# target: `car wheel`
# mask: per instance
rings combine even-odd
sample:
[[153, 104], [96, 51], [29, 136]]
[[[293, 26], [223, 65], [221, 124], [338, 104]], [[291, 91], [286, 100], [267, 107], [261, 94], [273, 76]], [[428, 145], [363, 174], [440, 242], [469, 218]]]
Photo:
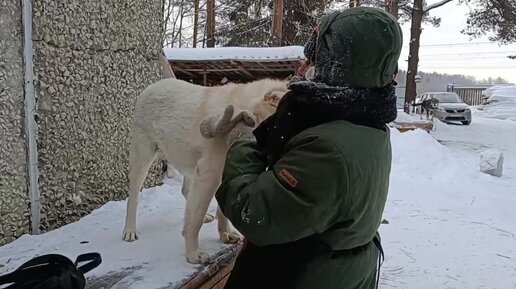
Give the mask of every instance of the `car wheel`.
[[471, 124], [471, 120], [469, 121], [462, 121], [462, 124], [465, 125], [470, 125]]

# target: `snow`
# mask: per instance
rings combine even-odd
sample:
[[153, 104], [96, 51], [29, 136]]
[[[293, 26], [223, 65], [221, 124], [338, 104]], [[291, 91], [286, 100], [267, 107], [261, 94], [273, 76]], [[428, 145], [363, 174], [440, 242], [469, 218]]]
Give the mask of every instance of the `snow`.
[[[471, 126], [449, 125], [436, 121], [436, 130], [432, 135], [420, 130], [401, 134], [393, 131], [393, 166], [389, 196], [384, 216], [391, 224], [381, 226], [382, 240], [387, 257], [382, 268], [381, 288], [491, 288], [516, 288], [516, 202], [516, 122], [485, 118], [482, 112], [475, 110]], [[478, 167], [479, 154], [488, 149], [498, 149], [505, 154], [505, 175], [499, 179], [479, 172]]]
[[512, 120], [516, 121], [516, 85], [512, 84], [507, 85], [498, 85], [491, 87], [483, 92], [484, 98], [486, 98], [488, 104], [481, 107], [484, 113], [484, 117], [494, 118], [504, 120]]
[[[473, 109], [473, 121], [470, 126], [444, 124], [436, 120], [436, 130], [430, 133], [420, 130], [402, 133], [392, 129], [393, 163], [389, 196], [384, 216], [390, 223], [381, 226], [382, 241], [386, 256], [382, 271], [380, 288], [388, 289], [439, 288], [516, 288], [516, 177], [516, 122], [512, 121], [488, 118], [485, 112]], [[139, 219], [140, 239], [132, 244], [121, 241], [126, 202], [111, 202], [77, 222], [40, 236], [23, 236], [10, 244], [0, 247], [0, 274], [8, 272], [35, 255], [46, 253], [60, 253], [72, 258], [84, 252], [99, 251], [105, 262], [89, 274], [98, 276], [130, 269], [135, 271], [117, 283], [118, 288], [159, 288], [178, 283], [199, 268], [185, 262], [181, 233], [184, 205], [179, 182], [167, 180], [167, 184], [157, 188], [145, 190], [140, 196]], [[489, 149], [497, 149], [505, 155], [504, 175], [499, 178], [480, 173], [478, 166], [480, 153]], [[226, 247], [218, 241], [215, 222], [203, 226], [200, 243], [212, 254]], [[80, 241], [90, 241], [86, 245]]]
[[489, 88], [482, 92], [485, 98], [486, 97], [488, 102], [493, 102], [512, 101], [516, 101], [516, 85], [512, 84], [508, 84], [504, 85], [496, 85]]
[[228, 47], [206, 48], [164, 48], [164, 53], [169, 61], [207, 60], [212, 61], [229, 61], [233, 60], [238, 61], [265, 61], [282, 60], [286, 61], [291, 60], [299, 60], [304, 59], [303, 46], [286, 46], [282, 47]]
[[[126, 208], [126, 201], [110, 202], [79, 221], [39, 236], [24, 235], [17, 240], [0, 248], [0, 262], [4, 267], [0, 266], [0, 275], [9, 272], [36, 255], [55, 253], [62, 254], [75, 261], [77, 255], [89, 252], [98, 252], [102, 255], [103, 261], [101, 265], [86, 275], [87, 277], [108, 275], [128, 271], [130, 274], [118, 282], [121, 288], [142, 289], [157, 288], [178, 285], [188, 276], [198, 271], [200, 266], [191, 265], [186, 262], [184, 251], [184, 243], [181, 233], [185, 201], [180, 192], [181, 187], [179, 182], [172, 180], [168, 180], [163, 186], [144, 190], [140, 195], [140, 202], [138, 210], [139, 240], [129, 243], [122, 241], [122, 233]], [[209, 253], [214, 254], [227, 247], [219, 242], [216, 221], [203, 226], [200, 236], [200, 243]], [[84, 245], [80, 242], [89, 242]], [[213, 212], [216, 207], [212, 207]]]
[[503, 153], [495, 149], [491, 149], [481, 153], [480, 157], [480, 161], [479, 165], [482, 172], [495, 176], [503, 176]]

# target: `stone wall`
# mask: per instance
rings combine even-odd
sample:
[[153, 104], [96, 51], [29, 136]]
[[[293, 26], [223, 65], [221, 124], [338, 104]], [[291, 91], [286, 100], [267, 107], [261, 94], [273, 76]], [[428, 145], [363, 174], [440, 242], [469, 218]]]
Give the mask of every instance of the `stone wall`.
[[23, 96], [24, 90], [24, 71], [22, 49], [22, 29], [21, 4], [20, 0], [5, 0], [0, 2], [0, 221], [0, 245], [4, 244], [23, 234], [28, 233], [30, 228], [29, 205], [27, 194], [25, 135], [23, 130], [24, 122], [24, 100]]
[[[161, 77], [161, 68], [159, 63], [162, 10], [161, 0], [91, 0], [87, 1], [71, 0], [60, 1], [48, 0], [35, 0], [33, 5], [34, 25], [34, 67], [38, 100], [38, 125], [39, 185], [42, 197], [42, 230], [49, 230], [73, 221], [111, 200], [119, 200], [126, 197], [128, 186], [127, 176], [129, 135], [135, 99], [144, 88]], [[160, 180], [161, 170], [161, 163], [154, 166], [150, 183]]]

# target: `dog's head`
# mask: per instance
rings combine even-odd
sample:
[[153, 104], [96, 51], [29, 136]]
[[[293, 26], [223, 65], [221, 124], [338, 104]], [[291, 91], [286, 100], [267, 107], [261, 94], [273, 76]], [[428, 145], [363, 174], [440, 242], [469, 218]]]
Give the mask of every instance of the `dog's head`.
[[259, 103], [255, 111], [255, 115], [257, 119], [258, 123], [260, 123], [271, 115], [275, 112], [281, 99], [288, 91], [286, 87], [279, 87], [273, 88], [269, 90], [264, 94], [263, 99]]

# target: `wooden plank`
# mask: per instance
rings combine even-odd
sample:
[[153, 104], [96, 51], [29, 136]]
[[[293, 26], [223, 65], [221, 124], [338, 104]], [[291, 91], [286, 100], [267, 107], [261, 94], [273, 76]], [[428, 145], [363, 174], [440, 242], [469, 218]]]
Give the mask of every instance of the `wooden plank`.
[[241, 72], [250, 77], [254, 77], [254, 75], [247, 70], [242, 64], [242, 63], [236, 61], [232, 61], [231, 64], [237, 67]]
[[237, 68], [228, 68], [224, 69], [220, 68], [221, 69], [209, 68], [205, 68], [207, 69], [201, 68], [194, 68], [190, 69], [184, 70], [192, 73], [193, 72], [201, 73], [208, 72], [237, 72], [240, 70]]
[[233, 261], [213, 276], [206, 282], [199, 287], [198, 289], [206, 289], [223, 288], [226, 281], [229, 276], [234, 265], [234, 261]]
[[232, 267], [231, 263], [235, 261], [236, 256], [240, 250], [242, 244], [238, 244], [230, 247], [224, 251], [210, 264], [205, 267], [201, 270], [194, 276], [179, 288], [184, 289], [198, 289], [213, 278], [219, 274], [219, 273], [223, 275], [222, 278], [217, 279], [220, 281], [224, 276], [228, 274], [228, 271], [231, 271]]
[[195, 75], [183, 69], [178, 66], [176, 66], [172, 64], [172, 70], [177, 70], [177, 71], [192, 77]]

